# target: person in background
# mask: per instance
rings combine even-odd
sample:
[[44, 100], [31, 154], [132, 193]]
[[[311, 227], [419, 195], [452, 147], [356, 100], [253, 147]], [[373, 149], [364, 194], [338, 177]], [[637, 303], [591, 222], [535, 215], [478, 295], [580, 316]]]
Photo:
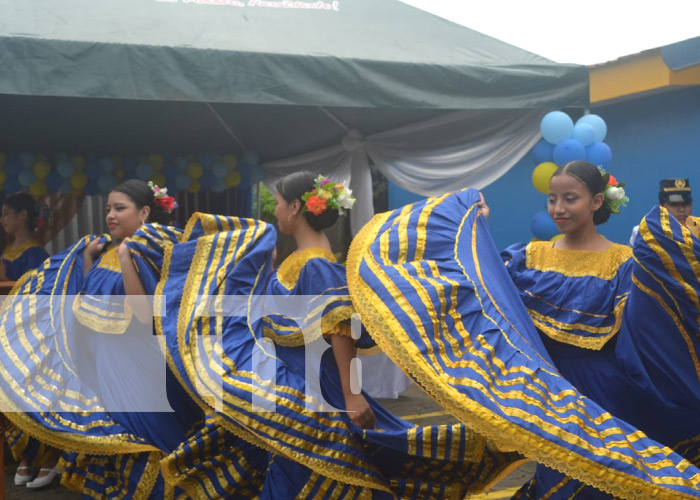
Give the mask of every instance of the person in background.
[[[34, 237], [34, 233], [38, 226], [46, 224], [46, 214], [40, 214], [35, 200], [30, 194], [18, 193], [7, 198], [2, 205], [2, 215], [0, 219], [4, 231], [10, 242], [3, 251], [0, 262], [0, 281], [16, 281], [25, 273], [37, 268], [48, 257], [47, 253]], [[50, 484], [56, 475], [53, 469], [58, 458], [58, 451], [43, 444], [27, 435], [16, 427], [12, 427], [7, 433], [7, 441], [14, 458], [20, 462], [14, 480], [16, 485], [25, 485], [29, 488], [40, 488]], [[34, 467], [39, 467], [38, 476], [34, 476]]]
[[[669, 214], [676, 218], [680, 224], [688, 228], [693, 235], [700, 238], [700, 219], [691, 215], [692, 209], [692, 191], [687, 178], [672, 178], [668, 179], [662, 179], [659, 184], [659, 205], [667, 209]], [[632, 247], [640, 226], [635, 226], [630, 237], [630, 245]]]
[[1, 221], [3, 228], [11, 243], [3, 250], [0, 263], [0, 281], [15, 281], [28, 271], [35, 269], [49, 256], [38, 241], [34, 237], [34, 233], [39, 224], [45, 224], [45, 220], [40, 217], [36, 202], [31, 195], [24, 193], [18, 193], [7, 198], [3, 203]]

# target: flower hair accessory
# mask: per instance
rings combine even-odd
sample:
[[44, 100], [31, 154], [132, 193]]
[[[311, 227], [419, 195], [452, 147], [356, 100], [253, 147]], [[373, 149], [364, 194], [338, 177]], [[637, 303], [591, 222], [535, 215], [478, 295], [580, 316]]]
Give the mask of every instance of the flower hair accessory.
[[625, 183], [618, 182], [616, 178], [602, 168], [598, 167], [605, 183], [604, 194], [604, 203], [612, 213], [619, 214], [621, 207], [625, 207], [629, 201], [624, 189]]
[[44, 229], [49, 226], [53, 215], [53, 211], [45, 201], [38, 208], [37, 215], [36, 224], [35, 230], [39, 231]]
[[343, 215], [345, 211], [351, 209], [356, 201], [352, 194], [352, 190], [346, 188], [343, 184], [335, 183], [321, 175], [314, 180], [314, 190], [304, 193], [301, 198], [304, 203], [303, 211], [308, 211], [315, 215], [320, 215], [329, 208], [338, 210], [339, 215]]
[[167, 195], [167, 188], [164, 187], [162, 188], [156, 185], [151, 181], [147, 182], [153, 192], [154, 198], [154, 203], [162, 209], [168, 213], [171, 213], [174, 209], [178, 208], [178, 204], [173, 197]]

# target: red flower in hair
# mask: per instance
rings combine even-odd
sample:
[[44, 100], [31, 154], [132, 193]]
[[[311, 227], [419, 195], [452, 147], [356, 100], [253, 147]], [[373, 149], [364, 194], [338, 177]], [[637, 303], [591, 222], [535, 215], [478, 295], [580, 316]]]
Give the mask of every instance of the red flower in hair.
[[608, 186], [614, 186], [618, 185], [618, 182], [616, 178], [611, 174], [609, 177]]
[[169, 196], [163, 196], [161, 197], [154, 197], [154, 201], [159, 207], [168, 212], [169, 212], [176, 207], [174, 198]]
[[317, 196], [313, 195], [306, 200], [306, 204], [307, 210], [315, 215], [319, 215], [327, 209], [327, 205], [326, 200], [321, 199]]

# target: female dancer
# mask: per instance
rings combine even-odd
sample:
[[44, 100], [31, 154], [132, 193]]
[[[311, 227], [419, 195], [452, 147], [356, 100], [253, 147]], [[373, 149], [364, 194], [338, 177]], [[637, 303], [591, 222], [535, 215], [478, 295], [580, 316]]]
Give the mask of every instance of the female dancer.
[[[34, 198], [25, 192], [9, 196], [3, 203], [1, 222], [6, 235], [11, 239], [11, 243], [3, 250], [0, 262], [0, 281], [10, 280], [15, 281], [28, 271], [36, 269], [49, 255], [33, 237], [38, 221], [39, 215]], [[57, 450], [44, 446], [13, 426], [7, 433], [7, 441], [14, 458], [20, 462], [14, 478], [15, 485], [26, 485], [30, 488], [38, 488], [49, 484], [55, 476], [54, 468], [58, 454]], [[34, 467], [39, 467], [39, 472], [34, 479]]]
[[[208, 411], [219, 409], [218, 423], [195, 436], [168, 459], [168, 472], [181, 478], [181, 485], [205, 485], [208, 496], [249, 492], [267, 499], [317, 498], [325, 494], [334, 498], [391, 498], [418, 495], [431, 498], [458, 497], [483, 490], [521, 457], [513, 453], [503, 453], [462, 425], [420, 427], [396, 418], [362, 392], [350, 372], [356, 346], [369, 345], [366, 333], [353, 336], [350, 321], [353, 311], [347, 292], [344, 267], [337, 263], [323, 230], [354, 202], [345, 187], [305, 171], [282, 178], [277, 185], [276, 212], [280, 231], [294, 236], [298, 249], [268, 276], [275, 240], [273, 229], [257, 221], [198, 215], [185, 230], [185, 241], [169, 251], [169, 275], [157, 292], [166, 295], [168, 304], [181, 304], [178, 317], [157, 318], [180, 378]], [[254, 462], [264, 467], [251, 474], [251, 460], [235, 460], [235, 470], [218, 474], [211, 459], [205, 468], [191, 459], [191, 451], [216, 444], [218, 451], [226, 431], [270, 454], [268, 460]], [[206, 306], [232, 315], [216, 319]], [[242, 471], [257, 477], [237, 485]], [[233, 478], [223, 485], [221, 477]], [[240, 313], [229, 312], [240, 307]]]
[[[52, 257], [35, 273], [18, 282], [13, 299], [4, 309], [0, 325], [0, 334], [13, 351], [3, 363], [2, 396], [5, 404], [16, 410], [8, 416], [18, 427], [45, 442], [75, 453], [67, 457], [65, 483], [97, 498], [121, 495], [130, 498], [158, 497], [163, 495], [158, 462], [163, 454], [171, 451], [183, 440], [191, 422], [185, 393], [181, 399], [177, 393], [179, 385], [168, 379], [163, 358], [150, 326], [143, 326], [145, 307], [135, 296], [154, 291], [162, 265], [163, 248], [178, 242], [179, 230], [158, 223], [169, 220], [173, 200], [158, 188], [142, 181], [130, 180], [116, 187], [109, 196], [105, 214], [110, 236], [86, 237], [62, 254]], [[24, 384], [28, 391], [17, 390]]]
[[0, 221], [7, 236], [12, 239], [12, 243], [3, 250], [0, 263], [0, 281], [16, 280], [29, 270], [36, 269], [48, 256], [44, 249], [33, 237], [39, 215], [34, 198], [25, 193], [19, 193], [6, 198], [2, 206], [2, 216]]
[[[693, 242], [672, 225], [653, 223], [658, 214], [647, 215], [644, 240], [665, 250], [639, 253], [639, 269], [645, 277], [642, 287], [629, 278], [633, 263], [628, 249], [610, 243], [595, 232], [595, 225], [608, 217], [605, 196], [607, 179], [591, 164], [576, 162], [561, 169], [551, 180], [550, 211], [564, 237], [555, 243], [541, 242], [512, 248], [505, 252], [505, 269], [489, 235], [483, 216], [489, 212], [482, 198], [474, 189], [437, 198], [375, 217], [356, 238], [348, 260], [349, 284], [355, 306], [376, 342], [437, 401], [478, 432], [549, 467], [538, 467], [536, 479], [518, 494], [523, 498], [608, 498], [607, 493], [622, 498], [699, 498], [700, 476], [697, 468], [660, 442], [684, 454], [700, 428], [691, 416], [697, 408], [692, 368], [676, 382], [649, 374], [667, 369], [676, 354], [686, 369], [695, 357], [689, 346], [682, 317], [697, 321], [689, 307], [700, 288], [693, 273]], [[683, 290], [689, 301], [668, 307], [670, 282], [679, 283], [684, 276], [691, 280]], [[667, 326], [667, 348], [632, 303], [643, 304], [655, 327]], [[653, 342], [661, 360], [654, 360], [648, 343]]]

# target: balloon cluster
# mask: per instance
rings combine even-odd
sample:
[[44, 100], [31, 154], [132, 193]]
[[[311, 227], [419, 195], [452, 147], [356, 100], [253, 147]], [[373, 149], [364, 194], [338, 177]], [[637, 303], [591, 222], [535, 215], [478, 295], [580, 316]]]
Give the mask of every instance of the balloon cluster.
[[167, 186], [170, 192], [187, 191], [193, 193], [203, 191], [222, 192], [230, 188], [246, 189], [264, 179], [265, 172], [258, 164], [258, 154], [246, 150], [239, 161], [233, 154], [204, 153], [196, 155], [169, 157], [158, 154], [122, 157], [114, 156], [70, 156], [60, 153], [51, 162], [45, 155], [29, 153], [11, 154], [0, 153], [0, 189], [12, 194], [21, 191], [27, 191], [36, 197], [55, 192], [92, 195], [106, 194], [120, 182], [133, 178], [151, 181], [160, 186]]
[[[545, 194], [549, 193], [549, 182], [552, 175], [558, 168], [571, 161], [584, 160], [603, 168], [607, 168], [613, 158], [610, 147], [604, 141], [607, 131], [607, 126], [605, 122], [600, 116], [592, 114], [584, 115], [575, 122], [566, 113], [559, 111], [552, 111], [544, 116], [540, 124], [540, 129], [543, 138], [532, 148], [532, 153], [536, 166], [532, 174], [532, 183], [538, 191]], [[561, 237], [558, 233], [556, 226], [546, 210], [535, 214], [531, 221], [531, 232], [537, 240], [549, 240]]]

